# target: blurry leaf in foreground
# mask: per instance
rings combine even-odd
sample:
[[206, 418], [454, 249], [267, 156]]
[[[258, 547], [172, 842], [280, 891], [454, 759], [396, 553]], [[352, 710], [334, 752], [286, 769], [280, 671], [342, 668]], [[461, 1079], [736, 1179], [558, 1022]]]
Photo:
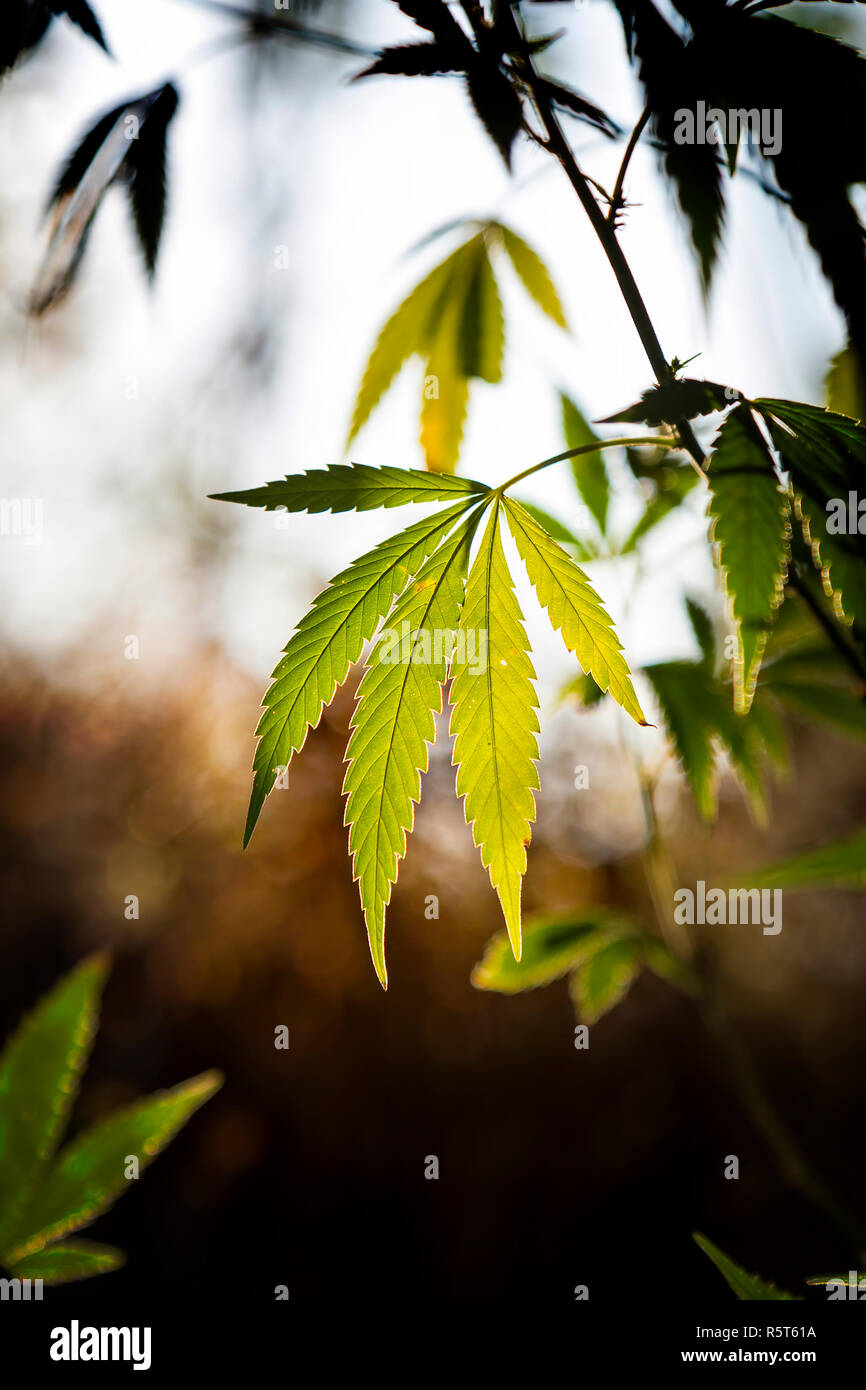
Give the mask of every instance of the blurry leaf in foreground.
[[777, 1288], [771, 1283], [748, 1273], [739, 1266], [702, 1234], [695, 1232], [693, 1237], [698, 1246], [717, 1267], [730, 1287], [741, 1301], [802, 1301], [798, 1297]]
[[0, 27], [0, 74], [13, 66], [21, 55], [35, 48], [44, 36], [55, 17], [65, 16], [105, 51], [109, 52], [99, 21], [87, 0], [5, 0], [3, 18]]
[[82, 260], [94, 219], [106, 192], [114, 183], [126, 183], [135, 228], [149, 275], [154, 273], [165, 215], [165, 164], [167, 129], [180, 101], [176, 89], [170, 82], [155, 91], [117, 106], [96, 123], [72, 152], [57, 179], [49, 201], [51, 220], [50, 240], [29, 299], [29, 312], [37, 317], [57, 303], [70, 288]]
[[[570, 460], [573, 478], [583, 501], [597, 524], [602, 537], [606, 534], [610, 489], [606, 465], [601, 450], [584, 454]], [[576, 403], [566, 394], [560, 396], [564, 437], [568, 449], [576, 449], [598, 441], [598, 437], [586, 420]]]
[[524, 929], [523, 952], [520, 961], [515, 960], [504, 932], [497, 933], [487, 944], [483, 958], [474, 968], [471, 979], [473, 986], [481, 990], [512, 994], [545, 986], [569, 973], [623, 930], [635, 930], [621, 915], [604, 908], [589, 908], [569, 914], [554, 914], [537, 917], [527, 922]]
[[144, 1170], [194, 1113], [223, 1084], [220, 1075], [212, 1071], [122, 1110], [81, 1133], [54, 1158], [93, 1036], [100, 993], [108, 969], [104, 957], [86, 959], [29, 1014], [8, 1042], [0, 1060], [0, 1265], [14, 1277], [42, 1278], [46, 1283], [59, 1283], [117, 1269], [123, 1261], [122, 1252], [82, 1242], [54, 1243], [87, 1225], [110, 1206], [128, 1185], [127, 1166], [131, 1155]]

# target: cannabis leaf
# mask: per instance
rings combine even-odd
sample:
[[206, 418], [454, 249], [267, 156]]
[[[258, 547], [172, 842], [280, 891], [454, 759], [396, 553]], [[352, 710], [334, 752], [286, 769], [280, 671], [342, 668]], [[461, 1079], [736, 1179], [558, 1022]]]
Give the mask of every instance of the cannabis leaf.
[[124, 1258], [119, 1250], [82, 1241], [58, 1241], [83, 1228], [110, 1207], [127, 1185], [126, 1164], [135, 1155], [141, 1170], [151, 1162], [195, 1112], [222, 1085], [219, 1073], [209, 1072], [122, 1110], [83, 1132], [55, 1156], [92, 1044], [108, 964], [104, 955], [86, 959], [54, 988], [22, 1023], [0, 1056], [0, 1265], [16, 1278], [40, 1278], [50, 1285], [118, 1269]]
[[519, 503], [506, 498], [504, 504], [511, 532], [542, 606], [547, 609], [555, 631], [561, 630], [566, 647], [575, 654], [584, 672], [591, 674], [600, 688], [608, 693], [641, 725], [647, 724], [634, 692], [629, 671], [610, 619], [584, 573], [568, 555]]
[[641, 973], [642, 961], [637, 944], [626, 937], [603, 944], [572, 974], [569, 989], [578, 1018], [583, 1022], [591, 1025], [613, 1009], [622, 1000]]
[[504, 311], [490, 253], [507, 256], [535, 303], [559, 326], [565, 327], [564, 312], [552, 281], [540, 258], [522, 238], [499, 222], [483, 222], [478, 231], [441, 262], [412, 291], [383, 326], [364, 371], [354, 408], [346, 446], [351, 444], [407, 361], [417, 355], [425, 362], [420, 415], [420, 437], [428, 470], [452, 473], [459, 456], [471, 380], [500, 381], [505, 343]]
[[425, 560], [435, 549], [467, 509], [466, 501], [424, 519], [378, 545], [336, 576], [315, 600], [309, 613], [303, 618], [272, 674], [272, 684], [264, 698], [264, 711], [255, 734], [259, 740], [254, 761], [254, 780], [243, 843], [248, 845], [265, 800], [281, 768], [288, 768], [294, 753], [302, 748], [309, 729], [317, 726], [325, 706], [329, 704], [390, 607], [395, 596], [403, 591]]
[[471, 544], [480, 513], [477, 507], [427, 560], [387, 618], [388, 626], [373, 648], [359, 689], [346, 758], [349, 765], [343, 789], [348, 798], [345, 819], [349, 827], [355, 877], [359, 883], [372, 957], [381, 983], [387, 987], [384, 947], [385, 911], [414, 819], [414, 808], [421, 796], [421, 774], [427, 770], [428, 748], [435, 739], [435, 716], [441, 711], [442, 689], [448, 673], [451, 640], [458, 625]]
[[52, 216], [50, 238], [30, 296], [30, 313], [41, 316], [67, 293], [79, 268], [95, 218], [107, 190], [115, 183], [125, 182], [147, 273], [154, 274], [165, 212], [165, 164], [167, 129], [180, 100], [175, 85], [168, 83], [153, 92], [120, 104], [101, 118], [74, 149], [57, 178], [48, 205]]
[[488, 491], [487, 485], [454, 475], [432, 474], [423, 470], [350, 464], [330, 466], [269, 482], [258, 488], [212, 495], [211, 500], [228, 501], [269, 510], [284, 509], [289, 512], [338, 512], [370, 509], [478, 496]]
[[732, 1290], [741, 1301], [803, 1301], [799, 1297], [779, 1289], [771, 1283], [748, 1273], [739, 1266], [707, 1238], [698, 1232], [693, 1232], [693, 1238], [699, 1247], [717, 1267]]
[[679, 419], [689, 419], [725, 410], [741, 396], [731, 388], [712, 382], [690, 378], [678, 378], [646, 390], [638, 403], [604, 419], [599, 423], [646, 423], [655, 427], [665, 423], [675, 424]]
[[536, 676], [527, 652], [528, 645], [501, 541], [498, 503], [493, 507], [481, 546], [469, 574], [459, 631], [477, 646], [481, 633], [487, 646], [484, 670], [476, 671], [466, 662], [453, 678], [451, 693], [457, 795], [465, 798], [465, 815], [501, 905], [515, 956], [521, 957], [521, 891], [531, 824], [535, 817], [534, 790], [538, 788], [536, 698], [532, 682]]
[[739, 406], [728, 415], [716, 439], [710, 469], [712, 536], [719, 549], [719, 559], [736, 626], [738, 654], [733, 664], [734, 704], [737, 713], [746, 713], [752, 703], [761, 660], [768, 639], [770, 622], [782, 599], [786, 574], [790, 498], [781, 490], [764, 441], [746, 408]]

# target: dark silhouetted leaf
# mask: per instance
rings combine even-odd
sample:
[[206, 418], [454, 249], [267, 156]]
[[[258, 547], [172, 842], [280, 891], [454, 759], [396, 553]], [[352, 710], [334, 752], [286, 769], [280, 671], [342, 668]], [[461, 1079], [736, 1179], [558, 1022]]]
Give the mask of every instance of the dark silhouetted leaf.
[[716, 383], [683, 377], [649, 389], [634, 406], [606, 418], [599, 423], [645, 423], [655, 427], [664, 423], [675, 424], [678, 419], [689, 419], [727, 409], [740, 394]]

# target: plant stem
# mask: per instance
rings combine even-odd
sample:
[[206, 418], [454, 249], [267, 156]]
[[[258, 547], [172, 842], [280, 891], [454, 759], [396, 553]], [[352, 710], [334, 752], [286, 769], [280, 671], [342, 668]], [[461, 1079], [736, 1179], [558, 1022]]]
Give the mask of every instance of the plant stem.
[[[612, 221], [607, 220], [593, 194], [588, 180], [579, 167], [554, 110], [552, 102], [543, 92], [531, 56], [514, 19], [514, 36], [520, 49], [522, 72], [546, 135], [544, 145], [556, 158], [572, 186], [608, 259], [645, 352], [659, 385], [674, 380], [675, 374], [665, 354], [631, 268], [621, 247]], [[677, 434], [699, 468], [705, 461], [705, 455], [688, 420], [676, 421]]]
[[678, 438], [672, 436], [646, 435], [640, 436], [619, 437], [614, 439], [597, 441], [567, 450], [545, 459], [529, 467], [501, 484], [494, 490], [501, 495], [509, 488], [530, 475], [562, 461], [609, 448], [639, 446], [652, 446], [668, 448], [681, 448]]

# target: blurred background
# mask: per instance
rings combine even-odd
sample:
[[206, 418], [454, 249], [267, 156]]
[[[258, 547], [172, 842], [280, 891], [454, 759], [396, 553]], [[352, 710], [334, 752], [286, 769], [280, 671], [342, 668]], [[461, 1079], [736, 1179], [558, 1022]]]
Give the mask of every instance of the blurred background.
[[[454, 795], [447, 738], [440, 739], [388, 919], [389, 993], [375, 981], [348, 859], [340, 792], [353, 682], [340, 694], [268, 805], [249, 851], [241, 852], [258, 706], [279, 650], [326, 579], [401, 523], [401, 513], [283, 518], [206, 501], [207, 494], [342, 460], [354, 393], [380, 323], [444, 249], [411, 247], [452, 217], [497, 215], [527, 238], [551, 266], [573, 331], [551, 328], [517, 291], [507, 300], [508, 352], [504, 384], [474, 388], [460, 471], [492, 483], [562, 448], [556, 388], [568, 389], [595, 420], [637, 398], [649, 372], [604, 261], [566, 184], [538, 151], [522, 146], [510, 181], [456, 83], [381, 79], [349, 85], [362, 60], [287, 40], [232, 44], [236, 21], [188, 0], [96, 0], [114, 62], [62, 21], [0, 89], [0, 370], [2, 495], [44, 500], [42, 544], [0, 537], [0, 638], [0, 1037], [77, 958], [107, 942], [117, 957], [93, 1062], [73, 1124], [80, 1127], [124, 1100], [218, 1065], [227, 1085], [93, 1234], [128, 1250], [124, 1272], [52, 1292], [51, 1298], [271, 1296], [277, 1283], [302, 1299], [569, 1299], [579, 1283], [595, 1298], [725, 1296], [721, 1278], [689, 1240], [698, 1227], [741, 1262], [790, 1287], [849, 1260], [832, 1228], [784, 1183], [741, 1107], [698, 1007], [648, 975], [578, 1053], [565, 984], [513, 999], [473, 991], [469, 972], [501, 918]], [[822, 401], [826, 366], [844, 338], [841, 323], [801, 232], [753, 182], [733, 183], [724, 262], [707, 308], [651, 148], [635, 155], [624, 243], [669, 356], [701, 352], [695, 373], [755, 393]], [[724, 997], [770, 1091], [829, 1186], [866, 1220], [859, 1173], [863, 1139], [866, 949], [856, 895], [789, 898], [780, 937], [714, 934], [710, 944]], [[542, 789], [525, 890], [528, 910], [641, 900], [633, 863], [645, 836], [636, 765], [664, 752], [660, 732], [620, 729], [615, 713], [557, 706], [556, 690], [575, 671], [521, 589], [542, 699]], [[69, 298], [36, 322], [24, 310], [45, 237], [40, 217], [59, 162], [102, 110], [173, 77], [183, 102], [170, 134], [169, 214], [156, 283], [148, 287], [120, 192], [109, 194]], [[773, 792], [770, 827], [755, 828], [735, 787], [724, 785], [718, 825], [702, 828], [673, 764], [662, 782], [665, 825], [684, 884], [837, 839], [866, 816], [866, 757], [851, 744], [792, 725], [794, 778]], [[721, 612], [699, 499], [657, 531], [638, 557], [592, 571], [633, 664], [693, 654], [683, 593]], [[538, 31], [566, 26], [548, 66], [629, 127], [641, 110], [612, 5], [534, 5]], [[352, 447], [356, 462], [419, 467], [415, 363]], [[386, 0], [323, 0], [292, 12], [370, 49], [412, 38], [411, 24]], [[592, 176], [611, 186], [623, 149], [576, 125], [572, 141]], [[567, 517], [581, 512], [569, 478], [551, 469], [525, 495]], [[574, 789], [574, 765], [589, 765], [594, 795]], [[741, 1181], [723, 1180], [726, 1154], [741, 1156]], [[290, 1051], [273, 1049], [276, 1025], [290, 1027]], [[425, 1156], [440, 1158], [440, 1181], [424, 1180]], [[863, 20], [833, 17], [862, 43]], [[127, 895], [140, 898], [140, 919], [124, 919]], [[439, 896], [439, 920], [424, 917], [427, 895]]]

